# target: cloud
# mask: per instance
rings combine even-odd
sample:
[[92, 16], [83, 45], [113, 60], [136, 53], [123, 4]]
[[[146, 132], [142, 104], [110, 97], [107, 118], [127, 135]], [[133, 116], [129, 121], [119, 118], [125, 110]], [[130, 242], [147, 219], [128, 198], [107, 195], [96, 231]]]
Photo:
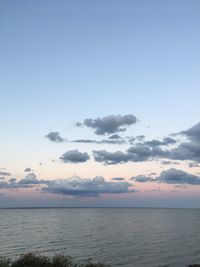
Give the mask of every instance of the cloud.
[[99, 140], [83, 139], [76, 139], [78, 140], [73, 140], [69, 142], [78, 143], [87, 143], [91, 144], [89, 143], [96, 144], [118, 144], [118, 145], [126, 143], [126, 140], [120, 139], [107, 139]]
[[6, 181], [0, 181], [0, 189], [4, 189], [9, 188], [9, 187], [11, 183], [9, 183]]
[[19, 184], [33, 184], [31, 185], [35, 184], [39, 184], [43, 182], [43, 181], [38, 180], [36, 175], [33, 173], [29, 173], [29, 174], [24, 177], [26, 178], [21, 179], [19, 182]]
[[136, 139], [141, 141], [142, 140], [145, 138], [145, 135], [139, 135], [135, 137], [137, 138]]
[[184, 160], [190, 160], [199, 162], [200, 160], [200, 123], [199, 123], [194, 126], [188, 129], [189, 130], [182, 131], [178, 133], [174, 134], [175, 135], [181, 135], [187, 138], [187, 141], [183, 142], [180, 144], [175, 148], [170, 151], [169, 157], [173, 159]]
[[187, 189], [189, 187], [187, 185], [183, 184], [177, 184], [173, 187], [181, 189]]
[[181, 143], [178, 147], [171, 150], [169, 154], [169, 158], [177, 160], [187, 160], [200, 161], [200, 143], [197, 142], [192, 140], [192, 141]]
[[8, 172], [0, 171], [0, 176], [9, 176], [12, 175]]
[[137, 175], [139, 176], [132, 177], [131, 180], [133, 180], [137, 182], [143, 182], [141, 183], [150, 182], [157, 181], [151, 177], [143, 175]]
[[[50, 132], [49, 134], [44, 137], [46, 137], [53, 142], [59, 143], [63, 142], [74, 143], [80, 143], [103, 144], [118, 144], [118, 145], [126, 143], [126, 140], [121, 138], [121, 137], [116, 134], [115, 137], [113, 134], [113, 137], [109, 137], [109, 139], [97, 140], [87, 139], [83, 139], [69, 140], [65, 139], [60, 136], [59, 132]], [[28, 167], [27, 169], [29, 169]]]
[[158, 147], [151, 147], [148, 145], [143, 144], [139, 144], [131, 147], [127, 150], [128, 154], [130, 154], [131, 158], [131, 161], [137, 162], [146, 161], [150, 159], [152, 159], [158, 157], [165, 157], [167, 152]]
[[31, 172], [32, 171], [31, 168], [25, 168], [24, 172]]
[[109, 139], [122, 139], [122, 137], [121, 136], [117, 134], [114, 134], [110, 136]]
[[125, 180], [125, 178], [119, 177], [115, 177], [111, 179], [117, 181], [121, 181]]
[[31, 188], [35, 185], [41, 185], [39, 189], [41, 193], [42, 192], [47, 192], [56, 194], [76, 196], [99, 196], [100, 194], [104, 194], [108, 193], [112, 194], [123, 193], [136, 192], [136, 190], [130, 188], [132, 185], [129, 183], [124, 181], [124, 178], [120, 177], [115, 177], [111, 179], [114, 181], [106, 181], [102, 176], [97, 176], [94, 178], [86, 178], [84, 179], [76, 176], [69, 178], [49, 180], [41, 180], [37, 179], [37, 176], [33, 173], [27, 175], [22, 179], [17, 182], [16, 178], [12, 178], [8, 181], [0, 181], [0, 189], [14, 189]]
[[[94, 159], [98, 162], [102, 162], [105, 164], [116, 164], [130, 162], [141, 162], [158, 159], [168, 159], [161, 162], [165, 165], [170, 164], [179, 164], [174, 160], [189, 160], [197, 163], [200, 162], [200, 123], [197, 124], [189, 129], [169, 136], [161, 139], [153, 139], [148, 141], [144, 141], [145, 136], [141, 135], [134, 137], [125, 137], [123, 138], [116, 132], [125, 131], [127, 126], [134, 124], [138, 121], [135, 116], [131, 114], [122, 116], [120, 115], [112, 115], [101, 118], [84, 120], [83, 124], [77, 122], [77, 126], [86, 126], [93, 129], [97, 135], [113, 134], [106, 139], [99, 140], [85, 139], [68, 140], [61, 137], [59, 132], [50, 132], [46, 137], [55, 142], [85, 143], [90, 144], [111, 144], [118, 145], [130, 143], [132, 146], [124, 152], [121, 151], [111, 152], [105, 150], [93, 151]], [[78, 163], [87, 161], [90, 157], [87, 153], [82, 153], [77, 150], [71, 150], [62, 155], [60, 159], [66, 162]], [[186, 137], [186, 141], [179, 142], [170, 136], [177, 136], [177, 135]], [[5, 172], [0, 172], [0, 175], [4, 175]]]
[[32, 187], [32, 186], [25, 184], [21, 184], [15, 181], [13, 181], [15, 180], [11, 178], [9, 181], [0, 181], [0, 189], [12, 189], [23, 188]]
[[102, 162], [107, 165], [114, 164], [124, 163], [130, 161], [130, 155], [126, 153], [120, 151], [112, 152], [108, 152], [105, 150], [100, 150], [98, 151], [93, 151], [95, 161], [100, 162]]
[[75, 124], [77, 127], [82, 127], [83, 126], [82, 123], [78, 122]]
[[89, 154], [85, 152], [86, 153], [82, 153], [77, 150], [70, 150], [72, 151], [68, 151], [63, 154], [60, 158], [64, 163], [81, 163], [85, 162], [90, 159]]
[[159, 182], [170, 184], [187, 184], [196, 185], [200, 185], [200, 176], [195, 175], [187, 173], [187, 172], [177, 169], [172, 168], [166, 171], [163, 171], [158, 178], [157, 178]]
[[180, 132], [180, 134], [186, 135], [190, 140], [196, 141], [200, 142], [200, 123], [199, 123], [194, 126], [185, 131]]
[[103, 162], [103, 163], [108, 165], [110, 164], [114, 164], [125, 163], [130, 161], [135, 162], [141, 162], [156, 158], [157, 157], [165, 157], [167, 152], [158, 147], [151, 147], [147, 145], [139, 144], [129, 148], [126, 152], [119, 151], [113, 152], [109, 152], [105, 150], [93, 150], [94, 158], [97, 162]]
[[166, 146], [174, 144], [177, 142], [174, 138], [169, 137], [165, 137], [165, 139], [164, 137], [162, 141], [161, 141], [157, 139], [152, 139], [154, 140], [144, 142], [143, 144], [145, 145], [145, 144], [151, 147], [164, 146]]
[[[175, 161], [169, 161], [172, 160], [189, 160], [197, 162], [200, 162], [200, 123], [185, 131], [182, 131], [178, 133], [172, 135], [180, 135], [184, 136], [188, 139], [178, 144], [176, 139], [170, 137], [166, 137], [161, 140], [155, 139], [148, 141], [141, 142], [137, 143], [132, 146], [127, 150], [125, 152], [119, 151], [114, 152], [110, 152], [103, 150], [98, 151], [94, 151], [94, 157], [96, 161], [101, 162], [105, 164], [114, 164], [130, 162], [141, 162], [150, 160], [161, 159], [170, 159], [162, 161], [162, 164], [180, 164]], [[138, 138], [129, 138], [129, 143], [134, 143]], [[172, 148], [167, 147], [170, 145], [177, 146]]]
[[9, 182], [12, 183], [16, 182], [16, 178], [11, 178], [10, 177]]
[[144, 182], [142, 183], [149, 182], [153, 182], [170, 184], [174, 184], [181, 185], [185, 184], [192, 185], [200, 185], [200, 176], [188, 173], [179, 169], [171, 168], [167, 170], [160, 173], [160, 174], [158, 177], [152, 178], [151, 175], [139, 175], [131, 178], [131, 180], [133, 180], [139, 182]]
[[150, 176], [154, 176], [158, 173], [155, 172], [152, 172], [148, 175]]
[[191, 168], [195, 168], [193, 167], [197, 168], [195, 167], [200, 167], [200, 164], [199, 164], [195, 162], [191, 162], [187, 165]]
[[58, 143], [66, 141], [61, 137], [59, 132], [51, 132], [44, 137], [48, 138], [50, 141]]
[[90, 128], [94, 129], [95, 134], [100, 135], [111, 134], [119, 132], [126, 131], [126, 129], [125, 127], [135, 124], [137, 122], [137, 118], [133, 115], [132, 114], [128, 114], [123, 116], [119, 115], [114, 115], [106, 116], [102, 118], [90, 119], [92, 118], [86, 119], [84, 120], [83, 124], [77, 123], [76, 125], [80, 127], [82, 125], [86, 126]]
[[161, 189], [160, 188], [156, 188], [158, 189], [147, 190], [144, 192], [161, 192]]
[[49, 182], [49, 180], [41, 180], [37, 179], [37, 176], [33, 173], [29, 173], [29, 174], [25, 176], [26, 177], [18, 181], [17, 180], [16, 178], [10, 178], [9, 181], [0, 181], [0, 189], [8, 189], [25, 188], [29, 188], [35, 186], [33, 185], [44, 184], [48, 184]]
[[177, 140], [171, 137], [166, 137], [160, 140], [158, 139], [153, 139], [149, 141], [144, 141], [145, 136], [143, 135], [138, 135], [140, 136], [132, 137], [127, 137], [130, 144], [133, 145], [133, 144], [138, 145], [142, 145], [146, 146], [144, 145], [151, 147], [155, 147], [164, 146], [173, 145], [177, 143]]
[[103, 177], [99, 176], [96, 177], [91, 179], [87, 178], [88, 179], [83, 179], [79, 177], [74, 177], [66, 179], [57, 179], [49, 182], [47, 186], [48, 187], [43, 188], [43, 191], [52, 193], [65, 195], [80, 196], [97, 196], [101, 194], [108, 193], [114, 194], [119, 193], [126, 193], [135, 191], [133, 190], [129, 190], [130, 184], [126, 182], [107, 182]]
[[163, 160], [161, 163], [164, 165], [168, 165], [172, 164], [179, 165], [180, 163], [175, 161], [167, 160]]

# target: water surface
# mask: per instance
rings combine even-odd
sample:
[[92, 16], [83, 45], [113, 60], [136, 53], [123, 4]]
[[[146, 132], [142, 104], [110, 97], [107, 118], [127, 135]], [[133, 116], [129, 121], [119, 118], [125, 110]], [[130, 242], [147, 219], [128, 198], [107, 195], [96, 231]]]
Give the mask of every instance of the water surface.
[[200, 210], [178, 209], [150, 209], [118, 208], [68, 208], [64, 209], [0, 209], [0, 255], [14, 256], [23, 253], [31, 251], [37, 251], [44, 254], [51, 255], [58, 253], [63, 253], [67, 255], [71, 255], [81, 260], [88, 258], [92, 258], [106, 263], [115, 266], [137, 267], [142, 266], [154, 267], [159, 266], [184, 266], [188, 264], [200, 263]]

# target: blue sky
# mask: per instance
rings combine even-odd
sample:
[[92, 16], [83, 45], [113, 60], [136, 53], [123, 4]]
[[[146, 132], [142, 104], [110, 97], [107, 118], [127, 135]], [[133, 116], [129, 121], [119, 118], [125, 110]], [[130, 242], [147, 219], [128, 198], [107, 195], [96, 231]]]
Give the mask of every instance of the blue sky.
[[[1, 167], [6, 169], [19, 179], [23, 177], [23, 169], [31, 166], [37, 174], [41, 173], [43, 179], [71, 176], [75, 173], [82, 177], [92, 177], [100, 175], [111, 178], [111, 173], [130, 176], [133, 163], [114, 166], [96, 166], [94, 162], [82, 164], [61, 164], [58, 159], [60, 155], [69, 150], [78, 149], [89, 152], [94, 149], [92, 145], [67, 143], [68, 144], [55, 144], [50, 142], [44, 136], [52, 131], [57, 131], [65, 138], [70, 140], [82, 138], [89, 139], [97, 138], [90, 129], [74, 127], [77, 121], [81, 122], [88, 118], [104, 117], [110, 115], [117, 115], [134, 114], [139, 120], [138, 124], [127, 129], [127, 134], [134, 136], [144, 134], [147, 139], [161, 138], [170, 134], [188, 129], [198, 123], [200, 115], [199, 102], [200, 93], [199, 88], [200, 78], [199, 74], [200, 64], [200, 56], [199, 52], [200, 38], [199, 32], [200, 20], [199, 14], [200, 4], [198, 0], [140, 1], [117, 0], [101, 1], [18, 1], [1, 1], [0, 16], [0, 69], [1, 73], [0, 88], [1, 106], [0, 110], [1, 132]], [[122, 148], [104, 146], [106, 150], [115, 151]], [[141, 168], [133, 166], [135, 173], [139, 174]], [[144, 166], [147, 173], [150, 168]], [[43, 166], [39, 166], [39, 162], [43, 162]], [[91, 174], [87, 169], [91, 167]]]

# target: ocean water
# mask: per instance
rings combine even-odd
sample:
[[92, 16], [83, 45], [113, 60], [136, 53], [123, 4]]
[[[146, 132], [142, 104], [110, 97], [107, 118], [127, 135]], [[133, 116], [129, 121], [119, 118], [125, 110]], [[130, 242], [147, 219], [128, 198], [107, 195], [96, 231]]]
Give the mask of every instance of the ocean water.
[[124, 208], [67, 208], [65, 209], [4, 209], [0, 210], [0, 255], [13, 257], [20, 254], [31, 251], [36, 251], [48, 255], [52, 255], [56, 253], [61, 253], [75, 257], [80, 261], [90, 258], [115, 266], [135, 267], [140, 266], [156, 267], [157, 266], [186, 266], [189, 264], [200, 263], [200, 210], [184, 209], [146, 209]]

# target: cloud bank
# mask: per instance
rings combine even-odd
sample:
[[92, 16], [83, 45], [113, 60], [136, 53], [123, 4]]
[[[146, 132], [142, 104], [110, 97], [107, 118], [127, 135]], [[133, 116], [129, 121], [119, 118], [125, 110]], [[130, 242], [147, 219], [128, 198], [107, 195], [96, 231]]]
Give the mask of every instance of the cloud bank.
[[[130, 192], [129, 190], [130, 184], [126, 182], [107, 182], [103, 177], [99, 176], [96, 177], [92, 179], [83, 179], [79, 177], [74, 177], [67, 179], [59, 179], [51, 181], [48, 183], [47, 187], [43, 188], [43, 191], [51, 193], [66, 195], [81, 196], [97, 196], [101, 194], [109, 193], [111, 194], [122, 193], [126, 193]], [[133, 190], [130, 191], [133, 192]]]
[[169, 184], [176, 184], [183, 185], [181, 184], [196, 185], [200, 185], [200, 176], [188, 173], [179, 169], [171, 168], [169, 169], [161, 172], [160, 175], [155, 178], [155, 179], [150, 176], [141, 175], [131, 178], [131, 179], [136, 181], [145, 183], [146, 182], [153, 182]]

